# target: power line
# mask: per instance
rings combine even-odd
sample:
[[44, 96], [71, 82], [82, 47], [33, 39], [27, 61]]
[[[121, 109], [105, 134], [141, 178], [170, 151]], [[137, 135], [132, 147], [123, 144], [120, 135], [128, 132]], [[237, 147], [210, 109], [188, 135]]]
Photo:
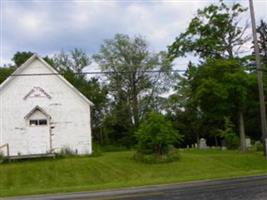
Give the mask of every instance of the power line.
[[[120, 74], [118, 73], [124, 74], [136, 73], [136, 71], [101, 71], [93, 71], [89, 72], [71, 72], [72, 74], [83, 75], [90, 75], [107, 74]], [[44, 73], [26, 74], [12, 74], [9, 76], [39, 76], [56, 75], [64, 75], [64, 73], [63, 73], [57, 72], [59, 73]], [[167, 71], [159, 70], [143, 70], [145, 71], [140, 71], [137, 73], [157, 73], [174, 72], [185, 72], [188, 70], [171, 70]]]
[[[90, 72], [71, 72], [72, 74], [79, 75], [99, 75], [116, 74], [127, 74], [136, 73], [136, 71], [92, 71]], [[166, 71], [162, 70], [148, 70], [140, 71], [137, 73], [177, 73], [186, 72], [189, 70], [185, 69], [179, 69], [181, 70], [176, 69], [178, 70], [170, 70]], [[63, 73], [59, 72], [55, 73], [40, 73], [22, 74], [12, 74], [9, 76], [42, 76], [59, 75], [63, 75], [66, 73], [62, 72]], [[264, 68], [257, 69], [253, 67], [253, 68], [244, 69], [248, 71], [251, 70], [258, 71], [267, 72], [267, 69], [262, 69]], [[221, 69], [218, 71], [231, 71], [240, 70], [235, 68], [236, 69]]]

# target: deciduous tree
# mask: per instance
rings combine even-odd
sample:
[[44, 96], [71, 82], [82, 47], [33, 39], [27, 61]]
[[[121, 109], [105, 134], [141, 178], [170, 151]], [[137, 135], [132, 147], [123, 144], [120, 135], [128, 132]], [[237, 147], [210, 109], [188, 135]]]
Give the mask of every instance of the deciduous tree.
[[192, 19], [188, 27], [185, 32], [181, 33], [176, 39], [169, 47], [169, 58], [174, 59], [177, 57], [184, 56], [188, 53], [193, 53], [203, 59], [210, 58], [232, 58], [236, 56], [239, 52], [243, 44], [247, 42], [249, 38], [245, 35], [245, 31], [247, 27], [242, 26], [240, 22], [240, 15], [246, 11], [247, 9], [242, 6], [238, 3], [235, 3], [228, 7], [222, 0], [220, 0], [219, 5], [215, 4], [210, 5], [201, 10], [198, 10], [196, 17]]
[[[167, 81], [170, 74], [171, 65], [166, 58], [166, 54], [162, 52], [160, 53], [150, 53], [147, 42], [143, 38], [139, 36], [131, 38], [127, 35], [117, 34], [113, 39], [105, 40], [103, 45], [101, 47], [99, 53], [94, 56], [95, 61], [99, 64], [103, 72], [108, 72], [106, 75], [109, 91], [113, 101], [111, 109], [112, 109], [113, 117], [113, 127], [122, 128], [121, 130], [117, 130], [117, 132], [129, 132], [119, 138], [122, 139], [127, 134], [128, 141], [132, 142], [133, 131], [139, 124], [145, 113], [150, 109], [151, 109], [152, 101], [159, 93], [167, 89]], [[148, 73], [152, 70], [159, 70], [162, 72], [156, 73]], [[122, 126], [126, 126], [128, 128], [123, 128]]]

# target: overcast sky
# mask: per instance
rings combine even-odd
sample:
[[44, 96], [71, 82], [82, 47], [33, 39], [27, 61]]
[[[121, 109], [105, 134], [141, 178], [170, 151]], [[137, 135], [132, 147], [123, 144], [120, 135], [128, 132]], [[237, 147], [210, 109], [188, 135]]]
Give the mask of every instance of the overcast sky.
[[[11, 63], [11, 58], [16, 51], [32, 51], [42, 55], [52, 55], [63, 49], [67, 51], [75, 48], [79, 48], [83, 49], [91, 55], [97, 52], [104, 39], [110, 39], [117, 33], [122, 33], [132, 35], [141, 35], [145, 37], [149, 43], [152, 51], [166, 50], [166, 46], [172, 43], [177, 35], [186, 29], [190, 20], [194, 17], [197, 9], [202, 8], [212, 2], [218, 2], [218, 0], [148, 0], [145, 1], [127, 0], [114, 1], [106, 0], [90, 1], [92, 0], [57, 0], [53, 1], [45, 0], [1, 0], [1, 63]], [[262, 19], [267, 20], [267, 0], [254, 0], [256, 16], [257, 20]], [[182, 66], [189, 60], [180, 58], [177, 62]], [[236, 0], [245, 6], [248, 6], [248, 0]], [[248, 11], [243, 18], [248, 20], [250, 16]], [[226, 0], [225, 2], [230, 3], [235, 2], [232, 0]]]

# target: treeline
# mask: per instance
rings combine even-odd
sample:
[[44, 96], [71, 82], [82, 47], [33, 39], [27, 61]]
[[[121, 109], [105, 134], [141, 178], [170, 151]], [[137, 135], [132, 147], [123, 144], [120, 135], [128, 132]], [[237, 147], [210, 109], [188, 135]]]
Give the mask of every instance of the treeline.
[[[167, 52], [154, 53], [150, 51], [147, 41], [141, 36], [130, 37], [123, 34], [117, 34], [113, 39], [105, 40], [97, 54], [90, 56], [83, 50], [77, 49], [67, 52], [63, 51], [51, 57], [43, 57], [46, 61], [56, 69], [88, 98], [94, 103], [92, 118], [93, 137], [96, 143], [103, 144], [110, 144], [130, 147], [136, 144], [135, 133], [139, 126], [147, 117], [150, 112], [160, 112], [166, 119], [170, 120], [177, 131], [181, 134], [183, 139], [182, 146], [198, 143], [201, 137], [205, 137], [210, 145], [226, 145], [230, 148], [245, 147], [245, 138], [249, 137], [255, 140], [261, 140], [259, 102], [254, 56], [252, 50], [254, 45], [250, 42], [250, 33], [247, 29], [248, 25], [242, 24], [241, 17], [248, 14], [248, 10], [237, 3], [227, 6], [221, 0], [219, 4], [213, 4], [198, 11], [196, 16], [190, 22], [185, 32], [181, 33], [169, 47]], [[261, 21], [257, 28], [264, 79], [265, 94], [267, 94], [267, 22]], [[33, 54], [32, 52], [17, 52], [12, 59], [14, 65], [7, 66], [0, 68], [0, 83]], [[187, 55], [194, 55], [195, 59], [188, 64], [186, 72], [181, 74], [174, 72], [174, 60]], [[100, 75], [90, 76], [82, 73], [86, 70], [92, 70], [92, 63], [97, 64], [104, 73]]]

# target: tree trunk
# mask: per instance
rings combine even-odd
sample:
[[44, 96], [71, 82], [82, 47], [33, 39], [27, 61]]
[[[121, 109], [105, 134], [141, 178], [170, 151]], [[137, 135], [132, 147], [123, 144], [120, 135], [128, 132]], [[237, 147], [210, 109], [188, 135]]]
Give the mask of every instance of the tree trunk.
[[240, 148], [241, 152], [245, 152], [246, 150], [245, 132], [244, 121], [243, 113], [241, 110], [239, 113], [239, 126], [240, 142]]
[[99, 142], [102, 146], [104, 142], [103, 135], [103, 131], [101, 126], [99, 129]]
[[215, 141], [215, 145], [217, 148], [218, 144], [218, 139], [216, 135], [214, 137]]
[[133, 101], [132, 100], [133, 106], [132, 104], [133, 108], [132, 106], [133, 110], [134, 124], [135, 127], [138, 127], [139, 123], [139, 109], [138, 94], [137, 90], [135, 73], [133, 73], [132, 76], [133, 76], [132, 79], [133, 84], [132, 85], [133, 89], [132, 87], [132, 93], [133, 91], [132, 95]]
[[139, 124], [139, 113], [138, 102], [138, 98], [136, 94], [135, 95], [133, 101], [133, 108], [134, 122], [136, 124], [134, 124], [136, 128]]
[[197, 148], [199, 148], [200, 144], [200, 139], [198, 131], [197, 131], [196, 135], [197, 143]]

